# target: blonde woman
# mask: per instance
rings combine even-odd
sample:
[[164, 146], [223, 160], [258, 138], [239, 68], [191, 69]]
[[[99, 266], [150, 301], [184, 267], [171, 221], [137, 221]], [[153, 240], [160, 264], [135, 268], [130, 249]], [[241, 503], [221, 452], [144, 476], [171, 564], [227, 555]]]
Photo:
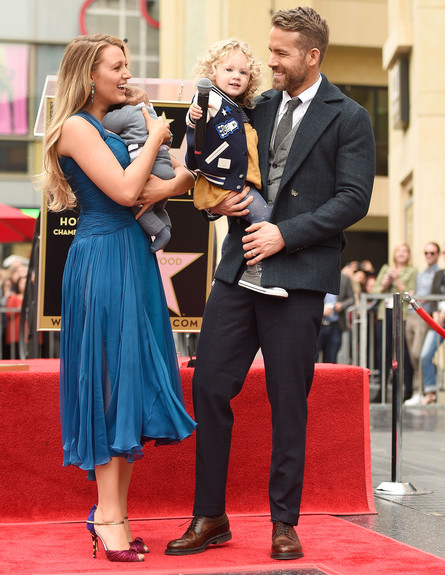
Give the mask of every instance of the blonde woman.
[[[379, 302], [377, 317], [377, 360], [381, 375], [386, 374], [387, 383], [392, 363], [392, 319], [393, 293], [414, 292], [416, 285], [417, 269], [411, 265], [411, 251], [408, 243], [402, 242], [397, 245], [393, 252], [392, 262], [383, 265], [379, 272], [372, 293], [385, 293], [389, 296]], [[405, 399], [412, 396], [412, 381], [413, 371], [405, 340], [404, 359], [404, 395]], [[384, 359], [382, 353], [383, 337], [386, 337], [386, 356]], [[386, 314], [386, 332], [383, 334], [383, 319]], [[381, 401], [381, 389], [374, 400]]]
[[111, 35], [78, 36], [67, 46], [59, 70], [51, 124], [45, 138], [43, 186], [52, 211], [76, 206], [80, 212], [76, 234], [68, 254], [63, 277], [62, 298], [60, 392], [64, 466], [75, 465], [88, 472], [89, 479], [96, 479], [98, 500], [90, 511], [87, 527], [93, 539], [93, 558], [101, 539], [109, 561], [141, 562], [148, 549], [141, 538], [133, 539], [127, 515], [127, 496], [134, 462], [143, 456], [142, 445], [150, 439], [160, 444], [180, 441], [194, 432], [195, 424], [184, 409], [181, 385], [169, 317], [156, 258], [150, 251], [151, 241], [132, 215], [131, 207], [142, 202], [147, 206], [172, 195], [182, 194], [193, 185], [193, 176], [173, 158], [176, 177], [166, 182], [150, 175], [159, 147], [171, 137], [166, 121], [145, 116], [150, 135], [137, 158], [131, 164], [124, 140], [102, 128], [101, 120], [111, 106], [124, 103], [129, 79], [129, 54], [125, 43]]

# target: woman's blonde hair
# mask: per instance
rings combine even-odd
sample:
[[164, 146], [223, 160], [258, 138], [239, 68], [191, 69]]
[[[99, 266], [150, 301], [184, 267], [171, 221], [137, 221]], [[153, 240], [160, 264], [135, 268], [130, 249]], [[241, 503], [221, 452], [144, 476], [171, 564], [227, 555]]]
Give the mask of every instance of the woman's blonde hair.
[[411, 259], [411, 249], [408, 243], [406, 242], [398, 242], [400, 243], [396, 244], [393, 250], [392, 256], [392, 260], [395, 265], [396, 261], [396, 254], [399, 249], [403, 247], [405, 247], [407, 250], [409, 257], [406, 263], [406, 265], [410, 265]]
[[233, 37], [232, 39], [219, 41], [212, 45], [205, 56], [199, 59], [194, 71], [198, 78], [207, 77], [213, 82], [218, 64], [233, 52], [239, 50], [246, 56], [250, 75], [248, 85], [246, 91], [241, 95], [235, 99], [242, 107], [251, 108], [255, 107], [254, 98], [256, 93], [261, 83], [261, 64], [255, 58], [251, 49], [248, 44]]
[[91, 95], [91, 72], [95, 70], [102, 59], [103, 50], [109, 46], [116, 46], [121, 48], [128, 63], [129, 56], [126, 44], [118, 38], [112, 36], [99, 34], [77, 36], [68, 44], [61, 62], [58, 73], [55, 96], [52, 105], [50, 122], [45, 134], [43, 142], [43, 163], [44, 171], [37, 180], [46, 195], [49, 209], [53, 211], [59, 211], [76, 206], [76, 198], [60, 167], [57, 150], [57, 145], [64, 122], [72, 115], [80, 111], [87, 103]]

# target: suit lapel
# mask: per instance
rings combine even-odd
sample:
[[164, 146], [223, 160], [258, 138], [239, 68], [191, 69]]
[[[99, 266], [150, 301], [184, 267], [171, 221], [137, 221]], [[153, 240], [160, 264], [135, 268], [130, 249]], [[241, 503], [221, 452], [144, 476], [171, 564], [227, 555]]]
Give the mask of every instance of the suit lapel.
[[290, 149], [283, 173], [280, 188], [287, 183], [292, 176], [299, 168], [318, 140], [328, 126], [338, 114], [339, 110], [333, 108], [320, 99], [314, 98], [307, 111], [296, 133]]
[[[330, 102], [343, 100], [344, 95], [323, 76], [322, 82], [318, 91], [305, 114], [297, 131], [288, 155], [280, 186], [280, 190], [299, 168], [318, 140], [339, 112], [339, 107], [331, 106]], [[258, 134], [258, 148], [260, 160], [260, 167], [263, 183], [267, 182], [269, 167], [269, 143], [272, 136], [275, 118], [282, 96], [281, 92], [271, 90], [263, 94], [263, 98], [254, 113], [254, 126]]]
[[255, 111], [254, 120], [254, 126], [258, 135], [258, 149], [260, 165], [260, 170], [263, 183], [267, 182], [269, 167], [269, 146], [272, 136], [275, 119], [282, 97], [281, 92], [269, 91], [263, 95], [264, 99]]

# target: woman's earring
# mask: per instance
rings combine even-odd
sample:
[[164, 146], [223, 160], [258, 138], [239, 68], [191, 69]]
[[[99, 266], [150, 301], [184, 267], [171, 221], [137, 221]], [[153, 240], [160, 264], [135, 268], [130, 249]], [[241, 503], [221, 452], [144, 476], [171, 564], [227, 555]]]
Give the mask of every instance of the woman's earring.
[[95, 85], [95, 84], [94, 80], [91, 85], [91, 94], [90, 101], [92, 105], [94, 102]]

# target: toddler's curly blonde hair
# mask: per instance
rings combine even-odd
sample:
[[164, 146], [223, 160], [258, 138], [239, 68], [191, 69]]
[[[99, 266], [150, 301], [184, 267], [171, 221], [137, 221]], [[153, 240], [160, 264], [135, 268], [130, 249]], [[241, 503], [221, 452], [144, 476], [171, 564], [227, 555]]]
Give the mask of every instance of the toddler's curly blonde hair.
[[250, 47], [248, 44], [233, 37], [232, 39], [219, 41], [213, 44], [209, 49], [206, 55], [199, 59], [197, 64], [194, 69], [194, 72], [198, 78], [208, 77], [213, 82], [216, 73], [216, 69], [219, 63], [227, 57], [234, 51], [239, 50], [246, 56], [250, 75], [248, 85], [246, 91], [241, 95], [236, 98], [237, 103], [246, 108], [252, 108], [255, 106], [254, 97], [261, 83], [262, 70], [260, 62], [256, 60]]

